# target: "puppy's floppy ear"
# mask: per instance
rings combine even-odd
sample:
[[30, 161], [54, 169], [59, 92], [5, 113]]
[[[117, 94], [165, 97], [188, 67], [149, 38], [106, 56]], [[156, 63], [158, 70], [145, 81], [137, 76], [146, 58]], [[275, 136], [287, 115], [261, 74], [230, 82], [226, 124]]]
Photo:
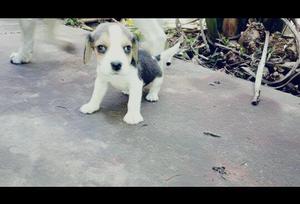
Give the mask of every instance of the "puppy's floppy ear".
[[93, 50], [93, 46], [94, 40], [91, 35], [91, 34], [90, 32], [86, 38], [86, 41], [85, 46], [83, 60], [84, 64], [86, 64], [90, 61]]
[[138, 63], [138, 55], [139, 45], [138, 38], [134, 35], [133, 34], [132, 41], [132, 59], [133, 57], [132, 62], [133, 65], [137, 65]]

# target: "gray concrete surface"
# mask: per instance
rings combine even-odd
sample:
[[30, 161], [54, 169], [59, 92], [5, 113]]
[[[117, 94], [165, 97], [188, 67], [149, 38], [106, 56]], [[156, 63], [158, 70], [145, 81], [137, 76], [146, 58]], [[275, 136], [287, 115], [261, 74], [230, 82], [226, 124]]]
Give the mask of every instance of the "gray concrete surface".
[[[81, 105], [88, 101], [92, 91], [95, 74], [95, 66], [83, 66], [82, 59], [84, 32], [73, 28], [61, 27], [60, 33], [71, 39], [78, 48], [77, 54], [73, 55], [65, 53], [52, 46], [38, 42], [32, 64], [16, 66], [9, 63], [9, 54], [18, 48], [20, 41], [20, 33], [16, 21], [1, 19], [0, 24], [0, 162], [0, 186], [300, 186], [300, 99], [263, 86], [261, 104], [256, 107], [251, 106], [253, 84], [221, 73], [214, 72], [195, 65], [176, 60], [172, 68], [166, 70], [166, 78], [160, 94], [160, 101], [156, 103], [142, 102], [142, 111], [145, 121], [137, 126], [126, 125], [122, 121], [126, 108], [127, 97], [112, 89], [107, 94], [102, 106], [102, 111], [92, 115], [83, 115], [78, 110]], [[212, 168], [222, 166], [226, 168], [227, 176], [216, 173]], [[213, 137], [203, 134], [206, 130], [222, 137]], [[221, 84], [208, 85], [218, 80]]]

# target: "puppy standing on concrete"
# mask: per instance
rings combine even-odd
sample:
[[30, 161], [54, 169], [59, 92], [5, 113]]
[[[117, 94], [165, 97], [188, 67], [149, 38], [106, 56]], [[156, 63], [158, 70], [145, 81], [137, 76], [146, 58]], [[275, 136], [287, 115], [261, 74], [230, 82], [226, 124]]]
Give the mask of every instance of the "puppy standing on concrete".
[[100, 109], [101, 102], [107, 90], [109, 84], [122, 91], [129, 94], [128, 109], [126, 114], [123, 120], [129, 124], [136, 124], [143, 121], [143, 118], [140, 112], [141, 102], [143, 87], [148, 85], [151, 86], [148, 94], [145, 98], [149, 101], [157, 101], [159, 92], [163, 79], [163, 68], [165, 63], [174, 55], [179, 51], [180, 42], [171, 48], [166, 50], [156, 57], [151, 56], [147, 51], [139, 49], [138, 43], [135, 37], [126, 27], [121, 24], [115, 23], [102, 23], [93, 32], [88, 35], [84, 55], [84, 63], [88, 62], [93, 52], [95, 53], [97, 61], [97, 77], [95, 81], [94, 90], [91, 98], [89, 102], [81, 107], [80, 110], [83, 113], [90, 114]]

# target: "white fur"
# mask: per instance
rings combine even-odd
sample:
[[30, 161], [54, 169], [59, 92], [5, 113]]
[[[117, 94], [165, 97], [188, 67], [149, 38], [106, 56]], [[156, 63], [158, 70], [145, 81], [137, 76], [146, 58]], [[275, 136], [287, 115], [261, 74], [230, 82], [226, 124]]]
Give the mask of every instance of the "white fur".
[[34, 40], [33, 41], [34, 36], [34, 32], [36, 23], [36, 20], [28, 19], [20, 19], [20, 21], [19, 21], [22, 32], [22, 42], [21, 46], [18, 51], [19, 52], [13, 52], [10, 57], [12, 63], [17, 64], [25, 63], [29, 63], [32, 57], [33, 50], [33, 46]]
[[[145, 39], [141, 46], [145, 49], [149, 51], [154, 57], [164, 51], [165, 49], [167, 38], [162, 25], [163, 25], [164, 20], [160, 19], [133, 19], [135, 24], [138, 28], [143, 34]], [[10, 57], [12, 63], [16, 64], [29, 63], [31, 60], [33, 54], [34, 38], [34, 33], [37, 22], [37, 19], [20, 19], [20, 25], [22, 33], [22, 43], [18, 51], [19, 52], [13, 52]], [[68, 42], [58, 39], [54, 33], [57, 22], [55, 19], [43, 19], [44, 24], [47, 28], [47, 42], [62, 47], [72, 46]], [[168, 62], [171, 62], [171, 59], [168, 59]]]
[[[143, 83], [138, 77], [137, 69], [133, 67], [127, 57], [122, 48], [121, 41], [123, 38], [121, 29], [118, 25], [114, 25], [109, 28], [109, 36], [110, 46], [107, 51], [104, 57], [101, 61], [97, 61], [97, 78], [96, 80], [93, 94], [89, 102], [81, 107], [80, 110], [83, 113], [92, 113], [99, 110], [103, 97], [106, 92], [108, 84], [110, 84], [117, 89], [122, 91], [129, 92], [128, 110], [123, 120], [129, 124], [136, 124], [143, 121], [143, 118], [140, 112], [140, 110], [142, 95]], [[112, 69], [110, 63], [116, 60], [122, 62], [122, 67], [120, 71], [116, 74]]]
[[[161, 60], [159, 61], [159, 65], [161, 69], [162, 73], [162, 75], [164, 75], [164, 68], [166, 67], [166, 63], [169, 62], [174, 55], [179, 52], [181, 42], [178, 42], [177, 44], [170, 48], [164, 51], [160, 54], [161, 56]], [[146, 97], [146, 101], [147, 100], [151, 102], [155, 102], [159, 100], [158, 94], [160, 90], [161, 86], [163, 82], [163, 76], [162, 77], [158, 77], [150, 84], [150, 88], [149, 92]]]
[[[10, 59], [13, 64], [19, 64], [28, 63], [31, 61], [33, 54], [34, 42], [35, 30], [37, 22], [40, 19], [20, 19], [19, 22], [22, 34], [22, 43], [18, 51], [19, 52], [13, 52], [10, 57]], [[43, 19], [42, 21], [43, 23], [46, 27], [46, 38], [45, 42], [55, 45], [69, 52], [72, 51], [73, 47], [71, 43], [66, 41], [66, 40], [59, 39], [55, 34], [55, 29], [57, 25], [57, 20], [55, 19]]]
[[[141, 45], [142, 48], [148, 51], [151, 55], [156, 56], [162, 53], [166, 48], [167, 40], [167, 36], [164, 31], [164, 24], [167, 22], [174, 21], [175, 24], [176, 19], [145, 19], [139, 18], [141, 19], [133, 19], [135, 26], [140, 30], [144, 37], [144, 39]], [[165, 68], [167, 63], [171, 64], [173, 56], [172, 54], [168, 59], [164, 58], [164, 63], [160, 65], [163, 69]], [[181, 43], [179, 43], [178, 48], [180, 44]]]
[[154, 80], [151, 85], [151, 87], [148, 94], [147, 93], [146, 99], [149, 101], [154, 102], [159, 100], [158, 94], [160, 90], [163, 80], [163, 77], [161, 77], [154, 79]]
[[[121, 44], [122, 34], [123, 34], [119, 26], [115, 25], [109, 28], [110, 47], [102, 60], [97, 60], [97, 75], [92, 96], [89, 102], [80, 108], [81, 112], [90, 114], [100, 109], [101, 102], [106, 93], [109, 84], [129, 95], [128, 110], [124, 118], [124, 121], [129, 124], [136, 124], [144, 120], [143, 119], [140, 110], [143, 86], [143, 81], [139, 78], [137, 69], [133, 67], [124, 52]], [[180, 43], [167, 51], [163, 52], [165, 48], [167, 37], [162, 27], [162, 23], [156, 19], [135, 19], [134, 21], [145, 37], [144, 48], [150, 52], [154, 56], [161, 54], [160, 68], [164, 69], [165, 65], [179, 49]], [[15, 64], [29, 63], [32, 57], [34, 42], [34, 33], [37, 19], [20, 19], [20, 24], [22, 32], [22, 44], [18, 52], [11, 53], [11, 62]], [[44, 19], [44, 22], [47, 27], [47, 42], [67, 49], [71, 47], [71, 44], [65, 41], [59, 39], [55, 36], [54, 32], [56, 25], [56, 20], [52, 19]], [[152, 82], [150, 90], [146, 98], [149, 101], [158, 101], [158, 94], [164, 77], [159, 77]], [[111, 62], [118, 60], [122, 63], [122, 69], [116, 74], [111, 68]]]
[[[129, 93], [128, 110], [123, 120], [129, 124], [136, 124], [142, 122], [143, 118], [140, 111], [143, 87], [144, 85], [142, 80], [138, 76], [138, 69], [137, 69], [131, 65], [131, 60], [124, 52], [122, 43], [122, 39], [124, 39], [123, 33], [119, 25], [115, 24], [110, 26], [108, 29], [109, 45], [104, 55], [99, 58], [97, 56], [97, 76], [93, 93], [89, 102], [80, 108], [80, 112], [90, 114], [100, 109], [100, 106], [109, 84], [125, 93]], [[149, 85], [151, 86], [148, 94], [145, 98], [149, 101], [156, 101], [159, 99], [158, 95], [164, 77], [158, 77]], [[163, 72], [163, 64], [175, 54], [179, 51], [180, 42], [177, 45], [161, 53], [161, 60], [159, 64]], [[118, 61], [122, 63], [122, 67], [120, 71], [116, 72], [112, 70], [111, 62]], [[97, 38], [95, 41], [97, 47]]]
[[166, 44], [167, 40], [167, 37], [162, 26], [161, 22], [157, 19], [144, 19], [140, 18], [142, 19], [133, 19], [135, 26], [140, 30], [144, 37], [144, 40], [142, 44], [141, 43], [142, 48], [148, 50], [151, 55], [155, 56], [162, 53], [165, 49]]

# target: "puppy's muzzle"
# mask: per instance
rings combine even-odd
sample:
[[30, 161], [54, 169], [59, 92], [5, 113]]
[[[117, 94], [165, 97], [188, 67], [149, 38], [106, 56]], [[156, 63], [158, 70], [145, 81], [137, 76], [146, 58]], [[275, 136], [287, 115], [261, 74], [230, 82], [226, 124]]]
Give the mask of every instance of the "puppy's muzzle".
[[119, 71], [121, 69], [122, 65], [122, 63], [118, 61], [113, 61], [115, 62], [111, 62], [111, 64], [112, 70], [117, 71]]

